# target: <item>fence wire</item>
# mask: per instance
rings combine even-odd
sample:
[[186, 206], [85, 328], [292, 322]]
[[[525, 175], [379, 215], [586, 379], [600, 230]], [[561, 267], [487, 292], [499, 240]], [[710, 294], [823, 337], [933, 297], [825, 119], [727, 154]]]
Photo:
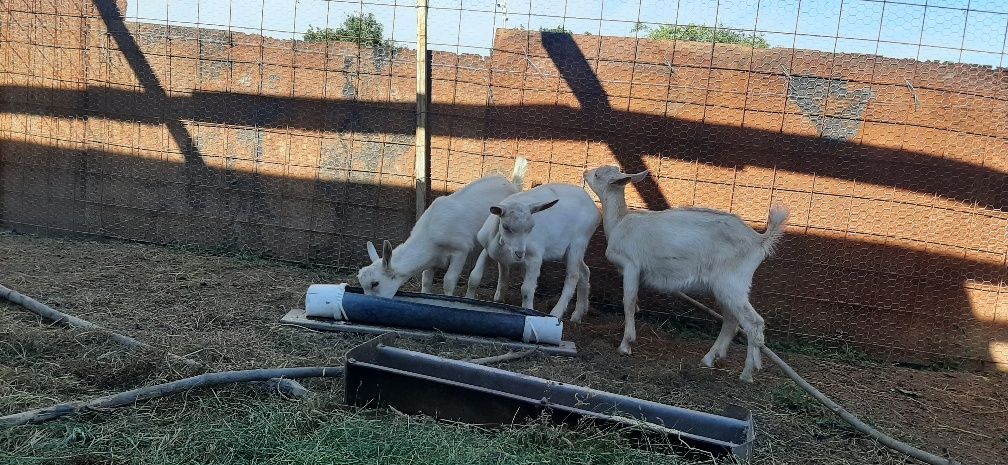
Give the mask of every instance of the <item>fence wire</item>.
[[[433, 196], [449, 193], [487, 173], [508, 172], [518, 154], [531, 160], [529, 181], [581, 184], [584, 169], [613, 163], [628, 171], [650, 170], [651, 179], [628, 190], [628, 203], [637, 208], [700, 206], [730, 211], [761, 230], [771, 203], [792, 209], [785, 242], [757, 271], [751, 300], [767, 321], [769, 341], [814, 341], [834, 347], [850, 346], [899, 360], [968, 362], [1008, 368], [1008, 141], [1008, 75], [1005, 66], [1008, 9], [997, 1], [732, 0], [434, 1], [429, 6], [431, 175]], [[0, 0], [0, 224], [17, 230], [95, 236], [255, 253], [290, 260], [354, 268], [367, 261], [365, 240], [405, 240], [414, 220], [414, 173], [416, 6], [412, 1], [263, 0], [259, 2], [200, 0], [58, 1]], [[621, 299], [620, 278], [604, 258], [605, 238], [600, 227], [589, 250], [594, 302], [600, 310]], [[704, 317], [667, 296], [648, 292], [640, 306], [656, 319], [704, 324]], [[561, 266], [544, 267], [540, 293], [555, 296], [562, 282]]]

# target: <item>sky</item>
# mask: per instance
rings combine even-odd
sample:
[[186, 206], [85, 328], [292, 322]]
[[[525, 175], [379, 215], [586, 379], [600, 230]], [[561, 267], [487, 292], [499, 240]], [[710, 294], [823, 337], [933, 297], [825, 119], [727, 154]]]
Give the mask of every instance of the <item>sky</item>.
[[[1007, 66], [1008, 0], [566, 0], [429, 0], [428, 37], [430, 49], [488, 55], [493, 45], [494, 30], [501, 27], [537, 29], [561, 26], [575, 33], [627, 36], [644, 35], [632, 31], [638, 21], [654, 27], [663, 24], [691, 24], [716, 25], [762, 34], [772, 47], [790, 47], [829, 51], [877, 54], [892, 57]], [[349, 14], [372, 13], [385, 27], [385, 36], [405, 47], [415, 47], [416, 10], [414, 0], [128, 0], [127, 20], [230, 30], [287, 39], [299, 38], [311, 27], [338, 27]]]

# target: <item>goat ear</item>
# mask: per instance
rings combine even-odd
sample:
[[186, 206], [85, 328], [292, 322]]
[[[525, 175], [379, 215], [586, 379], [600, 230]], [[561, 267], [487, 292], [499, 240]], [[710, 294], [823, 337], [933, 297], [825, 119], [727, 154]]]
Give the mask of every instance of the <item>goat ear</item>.
[[380, 259], [381, 258], [378, 254], [373, 243], [369, 240], [367, 243], [367, 249], [369, 257], [372, 261], [373, 262]]
[[649, 170], [645, 170], [643, 171], [635, 174], [629, 175], [630, 179], [630, 181], [636, 183], [642, 181], [648, 177], [649, 175]]
[[555, 205], [560, 199], [554, 199], [554, 200], [538, 204], [530, 205], [530, 212], [533, 214], [549, 208]]
[[386, 239], [383, 243], [383, 252], [382, 259], [383, 265], [386, 270], [391, 270], [392, 243]]
[[495, 205], [490, 207], [490, 213], [497, 216], [502, 216], [503, 212], [503, 209], [499, 206]]
[[621, 185], [625, 185], [631, 182], [639, 182], [647, 178], [649, 173], [648, 169], [643, 171], [635, 174], [625, 175], [623, 177], [613, 180], [610, 184]]

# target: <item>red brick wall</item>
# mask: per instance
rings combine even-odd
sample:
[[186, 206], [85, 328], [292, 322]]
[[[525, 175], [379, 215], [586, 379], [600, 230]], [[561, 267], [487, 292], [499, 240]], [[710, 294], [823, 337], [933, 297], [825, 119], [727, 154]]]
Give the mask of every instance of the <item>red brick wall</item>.
[[[771, 202], [791, 207], [787, 240], [756, 274], [752, 301], [766, 318], [771, 339], [822, 338], [830, 345], [849, 344], [904, 360], [956, 359], [1008, 364], [1008, 289], [1006, 282], [1008, 75], [1004, 70], [802, 50], [772, 49], [613, 37], [540, 35], [499, 29], [491, 57], [434, 52], [432, 67], [432, 179], [435, 192], [450, 191], [486, 173], [509, 170], [516, 154], [530, 158], [532, 180], [579, 183], [582, 170], [604, 163], [621, 163], [627, 170], [650, 169], [653, 179], [627, 192], [631, 204], [642, 207], [693, 205], [731, 210], [761, 229]], [[355, 267], [365, 259], [363, 240], [403, 240], [412, 224], [415, 59], [411, 50], [382, 51], [345, 44], [313, 44], [213, 31], [108, 22], [87, 2], [7, 2], [0, 9], [2, 52], [0, 74], [0, 223], [17, 229], [86, 234], [256, 252], [287, 259]], [[604, 261], [601, 228], [591, 248], [595, 301], [619, 302], [618, 276]], [[682, 306], [657, 294], [641, 302], [646, 311], [684, 313]], [[542, 280], [546, 290], [559, 279], [547, 272]]]

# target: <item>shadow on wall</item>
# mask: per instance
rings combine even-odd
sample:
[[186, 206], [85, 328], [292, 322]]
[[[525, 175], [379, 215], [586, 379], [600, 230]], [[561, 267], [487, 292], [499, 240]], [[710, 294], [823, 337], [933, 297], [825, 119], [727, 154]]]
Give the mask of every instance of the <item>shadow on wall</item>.
[[[160, 243], [193, 243], [204, 247], [251, 251], [280, 258], [352, 266], [366, 262], [364, 240], [403, 240], [413, 221], [412, 178], [397, 183], [362, 174], [351, 167], [352, 150], [335, 151], [311, 177], [264, 173], [256, 153], [231, 165], [211, 166], [177, 115], [202, 123], [339, 132], [352, 125], [354, 132], [400, 135], [404, 146], [414, 131], [413, 105], [202, 92], [183, 96], [167, 95], [155, 80], [141, 79], [143, 92], [96, 87], [78, 91], [10, 86], [0, 88], [4, 113], [96, 118], [156, 124], [176, 121], [184, 134], [168, 131], [184, 155], [181, 164], [93, 149], [73, 150], [24, 141], [2, 140], [0, 220], [15, 227], [91, 234]], [[998, 297], [972, 291], [971, 282], [1002, 283], [1007, 279], [1005, 265], [824, 233], [790, 231], [779, 255], [759, 268], [752, 299], [777, 337], [812, 336], [861, 344], [905, 358], [927, 359], [940, 354], [1008, 362], [1008, 354], [993, 351], [993, 343], [1008, 343], [1008, 318], [993, 313]], [[757, 166], [847, 180], [942, 196], [999, 209], [1008, 208], [1007, 174], [962, 162], [928, 157], [913, 153], [819, 138], [705, 124], [609, 108], [600, 83], [571, 40], [556, 36], [544, 42], [582, 107], [578, 109], [550, 105], [434, 105], [432, 132], [450, 138], [527, 137], [548, 133], [551, 138], [605, 141], [626, 171], [648, 167], [647, 153], [728, 167]], [[617, 302], [621, 292], [616, 273], [604, 260], [604, 240], [600, 230], [590, 248], [594, 295], [598, 302]], [[115, 41], [138, 77], [146, 71], [140, 53], [117, 11], [100, 10]], [[642, 185], [639, 196], [654, 209], [670, 205], [654, 181]], [[642, 307], [659, 310], [671, 301], [650, 295]], [[544, 273], [544, 292], [560, 286], [556, 274]], [[473, 117], [496, 124], [454, 124]], [[381, 173], [381, 151], [370, 167]], [[251, 132], [252, 146], [262, 142], [257, 133]]]
[[[516, 137], [534, 139], [539, 132], [549, 132], [548, 138], [578, 141], [589, 140], [607, 142], [626, 171], [644, 170], [646, 153], [727, 168], [759, 167], [930, 194], [997, 210], [1008, 210], [1008, 174], [962, 161], [820, 138], [678, 120], [654, 115], [617, 111], [598, 115], [553, 105], [509, 105], [477, 106], [437, 104], [432, 116], [442, 120], [431, 124], [434, 135], [456, 138]], [[353, 131], [363, 135], [376, 133], [413, 136], [414, 106], [408, 104], [326, 100], [217, 93], [195, 92], [190, 96], [169, 97], [166, 101], [138, 92], [100, 87], [87, 89], [90, 111], [74, 106], [46, 106], [45, 102], [84, 102], [85, 91], [0, 86], [0, 92], [10, 97], [5, 106], [12, 113], [76, 118], [89, 114], [111, 119], [151, 124], [163, 123], [161, 108], [188, 107], [189, 118], [198, 123], [257, 127], [261, 129], [298, 129], [327, 132]], [[668, 205], [653, 180], [642, 184], [641, 197], [655, 209]], [[493, 134], [473, 125], [453, 123], [472, 118], [474, 112], [495, 122]], [[183, 142], [189, 161], [199, 152], [191, 142]], [[528, 125], [519, 131], [515, 127], [518, 121]]]

